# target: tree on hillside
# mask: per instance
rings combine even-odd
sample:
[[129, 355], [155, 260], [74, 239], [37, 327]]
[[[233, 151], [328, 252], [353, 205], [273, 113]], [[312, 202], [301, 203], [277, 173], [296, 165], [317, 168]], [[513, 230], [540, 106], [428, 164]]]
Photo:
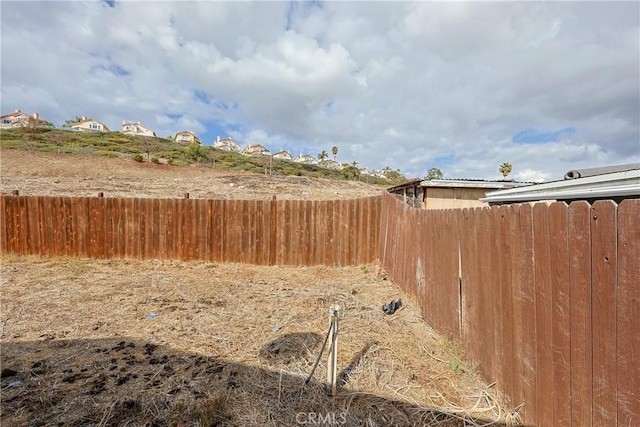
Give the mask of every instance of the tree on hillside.
[[349, 180], [354, 179], [358, 179], [360, 175], [360, 173], [357, 162], [355, 161], [351, 164], [344, 164], [343, 169], [342, 167], [341, 173], [343, 177]]
[[386, 178], [390, 183], [394, 184], [398, 184], [402, 183], [406, 181], [406, 176], [402, 175], [399, 169], [395, 170], [395, 171], [388, 167], [387, 166], [383, 172], [383, 173]]
[[208, 148], [197, 143], [193, 143], [189, 145], [187, 151], [187, 155], [190, 159], [195, 161], [200, 162], [207, 158]]
[[504, 178], [506, 178], [512, 171], [512, 166], [510, 163], [506, 162], [503, 162], [499, 169], [500, 174], [501, 173], [502, 173]]
[[338, 148], [337, 146], [333, 146], [331, 150], [334, 160], [335, 162], [337, 157], [338, 152]]
[[150, 161], [150, 155], [151, 153], [155, 153], [158, 149], [159, 148], [157, 143], [153, 137], [143, 136], [142, 138], [141, 136], [140, 147], [141, 151], [145, 153], [147, 156], [147, 161]]
[[425, 178], [425, 180], [439, 179], [443, 179], [443, 174], [441, 170], [438, 168], [430, 168]]
[[208, 150], [206, 158], [212, 163], [212, 166], [215, 170], [216, 166], [216, 162], [221, 156], [222, 155], [221, 150], [212, 147]]
[[57, 148], [57, 153], [60, 154], [61, 150], [61, 146], [63, 145], [66, 140], [66, 134], [62, 132], [58, 131], [54, 132], [50, 132], [49, 136], [54, 143], [56, 144]]
[[317, 155], [319, 156], [317, 156], [320, 163], [321, 165], [328, 157], [328, 153], [325, 151], [327, 150], [322, 150], [322, 152]]

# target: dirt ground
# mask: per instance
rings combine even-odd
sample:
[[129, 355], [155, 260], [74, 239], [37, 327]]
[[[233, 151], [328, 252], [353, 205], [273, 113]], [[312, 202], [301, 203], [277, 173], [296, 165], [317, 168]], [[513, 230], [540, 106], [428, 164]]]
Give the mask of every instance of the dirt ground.
[[239, 199], [270, 199], [275, 195], [279, 199], [302, 199], [313, 200], [355, 198], [379, 194], [385, 188], [357, 181], [345, 181], [293, 176], [274, 176], [232, 171], [218, 171], [209, 167], [175, 166], [165, 164], [141, 163], [126, 159], [101, 157], [88, 155], [71, 155], [19, 150], [0, 149], [0, 192], [6, 194], [18, 189], [21, 195], [95, 196], [102, 191], [105, 197], [136, 197], [181, 198], [188, 192], [192, 198]]
[[[4, 255], [1, 259], [1, 352], [2, 366], [0, 423], [4, 426], [48, 425], [99, 426], [288, 426], [311, 425], [382, 426], [440, 425], [444, 426], [507, 425], [510, 421], [493, 389], [481, 380], [473, 367], [464, 365], [455, 344], [435, 334], [421, 319], [418, 309], [408, 300], [396, 314], [383, 314], [382, 304], [402, 297], [401, 291], [372, 265], [348, 268], [304, 267], [266, 267], [195, 262], [66, 259], [45, 259]], [[340, 384], [337, 398], [328, 397], [324, 387], [326, 376], [326, 348], [311, 382], [304, 386], [326, 337], [330, 306], [339, 306], [338, 364]]]

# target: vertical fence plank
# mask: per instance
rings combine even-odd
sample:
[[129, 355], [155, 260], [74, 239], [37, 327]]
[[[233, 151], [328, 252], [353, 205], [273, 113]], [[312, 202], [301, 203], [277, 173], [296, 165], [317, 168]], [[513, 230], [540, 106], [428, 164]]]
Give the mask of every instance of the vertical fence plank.
[[151, 240], [149, 247], [149, 251], [148, 256], [155, 259], [160, 258], [160, 248], [161, 246], [160, 241], [161, 237], [160, 228], [162, 221], [160, 214], [160, 203], [163, 201], [159, 199], [154, 199], [150, 201], [151, 206], [149, 212], [148, 210], [149, 221], [153, 238], [149, 240]]
[[312, 260], [314, 265], [323, 265], [325, 264], [324, 260], [326, 251], [327, 240], [326, 239], [326, 224], [327, 220], [326, 213], [326, 201], [322, 200], [314, 200], [313, 205], [314, 218], [313, 237], [311, 243], [314, 247], [313, 252], [313, 258]]
[[238, 258], [237, 262], [246, 263], [248, 262], [248, 256], [250, 251], [251, 239], [251, 219], [249, 216], [249, 206], [250, 202], [242, 200], [243, 201], [238, 200], [238, 211], [239, 233], [240, 239], [239, 241], [240, 247], [237, 252]]
[[207, 234], [208, 236], [207, 228], [208, 224], [207, 223], [206, 200], [202, 199], [192, 199], [193, 207], [193, 228], [192, 232], [193, 250], [193, 260], [207, 260]]
[[261, 255], [263, 252], [263, 247], [264, 241], [262, 223], [263, 225], [263, 216], [264, 212], [262, 207], [263, 203], [262, 201], [253, 201], [251, 206], [252, 212], [252, 241], [250, 259], [250, 264], [263, 265]]
[[196, 200], [192, 199], [183, 199], [181, 201], [183, 216], [182, 214], [183, 226], [182, 253], [182, 259], [188, 261], [195, 259], [195, 252], [196, 242], [195, 238], [196, 218], [196, 208], [195, 204]]
[[53, 206], [53, 197], [42, 197], [41, 202], [41, 216], [42, 214], [41, 224], [43, 231], [42, 242], [43, 246], [41, 251], [42, 255], [50, 256], [55, 256], [55, 232], [58, 219]]
[[552, 329], [553, 325], [551, 267], [550, 241], [552, 237], [549, 230], [549, 207], [544, 203], [536, 203], [533, 208], [534, 220], [534, 250], [535, 260], [534, 264], [535, 284], [535, 293], [537, 346], [536, 350], [537, 364], [537, 386], [536, 390], [539, 410], [539, 424], [545, 426], [553, 424], [553, 381]]
[[211, 260], [214, 262], [222, 262], [223, 238], [223, 226], [222, 228], [223, 220], [223, 205], [224, 201], [220, 200], [210, 201], [211, 209], [211, 236], [210, 240], [211, 248]]
[[25, 196], [19, 196], [18, 200], [19, 204], [18, 221], [19, 241], [18, 239], [19, 247], [19, 253], [24, 254], [28, 254], [29, 242], [29, 229], [28, 222], [27, 197]]
[[592, 424], [596, 426], [617, 425], [617, 408], [616, 395], [617, 391], [616, 340], [616, 295], [617, 279], [616, 275], [617, 261], [617, 236], [616, 232], [617, 206], [613, 201], [596, 201], [592, 207], [591, 229], [592, 233], [592, 309], [593, 371], [592, 385], [593, 401]]
[[39, 205], [40, 199], [39, 197], [26, 197], [25, 202], [26, 220], [27, 228], [26, 226], [27, 234], [27, 249], [26, 253], [30, 254], [41, 255], [41, 244], [40, 242], [41, 234]]
[[640, 328], [638, 324], [640, 317], [640, 289], [638, 282], [640, 275], [640, 213], [640, 199], [623, 201], [618, 208], [618, 281], [617, 304], [617, 378], [618, 382], [617, 397], [617, 421], [620, 426], [631, 426], [640, 425]]
[[169, 235], [170, 231], [168, 227], [169, 208], [167, 199], [159, 199], [157, 209], [157, 221], [158, 239], [157, 256], [161, 259], [168, 259], [168, 253]]
[[[503, 391], [505, 390], [505, 382], [511, 379], [504, 377], [504, 360], [503, 327], [502, 322], [506, 307], [503, 301], [502, 284], [501, 278], [502, 270], [503, 258], [505, 258], [505, 247], [500, 246], [501, 222], [501, 215], [499, 207], [491, 207], [488, 211], [488, 222], [487, 229], [489, 233], [486, 247], [499, 248], [498, 250], [490, 251], [488, 259], [486, 264], [489, 266], [486, 285], [488, 290], [489, 302], [488, 306], [493, 318], [493, 367], [491, 380], [496, 382]], [[510, 307], [510, 302], [507, 302], [507, 307]]]
[[6, 196], [1, 194], [0, 195], [0, 253], [5, 255], [8, 251], [9, 245], [7, 239], [9, 227], [9, 221], [7, 216], [8, 214], [6, 200]]
[[73, 216], [75, 220], [74, 227], [74, 238], [75, 240], [74, 255], [79, 256], [87, 256], [89, 244], [88, 240], [88, 229], [89, 215], [88, 198], [72, 198], [72, 203], [77, 214]]
[[303, 209], [301, 213], [303, 225], [303, 237], [302, 241], [300, 265], [308, 266], [313, 265], [313, 256], [312, 258], [313, 246], [312, 242], [313, 234], [313, 212], [312, 207], [313, 203], [310, 201], [303, 201], [302, 204]]
[[549, 219], [552, 288], [552, 341], [553, 397], [553, 417], [555, 425], [562, 426], [569, 426], [571, 421], [570, 362], [570, 298], [569, 275], [568, 240], [568, 206], [564, 203], [556, 202], [549, 207]]
[[341, 210], [342, 202], [339, 200], [334, 200], [333, 203], [332, 217], [333, 223], [332, 230], [333, 246], [332, 244], [333, 249], [332, 253], [333, 257], [331, 265], [336, 266], [342, 266], [342, 238], [343, 234], [342, 227], [342, 215]]
[[86, 256], [97, 258], [105, 258], [105, 223], [106, 219], [105, 214], [105, 198], [92, 197], [87, 199], [88, 205], [88, 225], [87, 229], [88, 235], [88, 244]]
[[538, 378], [536, 374], [537, 370], [537, 347], [538, 335], [536, 327], [537, 310], [536, 295], [536, 284], [534, 268], [534, 258], [535, 254], [534, 241], [534, 224], [533, 207], [529, 204], [523, 204], [520, 208], [520, 237], [519, 241], [520, 251], [520, 261], [519, 266], [522, 283], [519, 296], [519, 302], [523, 309], [521, 313], [523, 330], [527, 332], [527, 338], [523, 340], [523, 393], [526, 404], [523, 410], [527, 423], [538, 425], [539, 407], [536, 394]]
[[530, 335], [530, 331], [525, 331], [523, 324], [523, 312], [532, 308], [524, 305], [522, 296], [524, 287], [531, 285], [524, 282], [522, 271], [520, 267], [521, 263], [520, 258], [525, 255], [521, 253], [521, 228], [520, 215], [521, 205], [510, 205], [508, 212], [510, 217], [509, 222], [509, 234], [508, 239], [510, 243], [509, 252], [511, 271], [511, 298], [512, 316], [511, 320], [512, 328], [512, 372], [513, 370], [511, 402], [514, 408], [525, 402], [524, 389], [524, 347], [525, 335]]
[[20, 211], [20, 199], [16, 196], [6, 196], [8, 197], [3, 197], [5, 204], [3, 211], [4, 216], [7, 226], [7, 236], [6, 238], [7, 252], [12, 253], [20, 253], [19, 249], [20, 229], [19, 223]]
[[479, 241], [478, 241], [480, 230], [478, 225], [479, 209], [463, 209], [463, 234], [464, 238], [461, 240], [462, 272], [463, 316], [464, 322], [463, 326], [464, 330], [464, 337], [465, 349], [471, 360], [477, 361], [481, 361], [481, 347], [483, 344], [481, 336], [482, 323], [482, 315], [480, 297], [481, 285], [479, 272], [480, 270]]
[[571, 363], [571, 425], [576, 427], [583, 426], [591, 426], [592, 399], [591, 378], [592, 364], [591, 315], [592, 300], [591, 293], [591, 252], [590, 205], [584, 201], [572, 202], [569, 208], [568, 226], [570, 301], [571, 323], [570, 327], [571, 345], [570, 357]]
[[498, 289], [501, 294], [500, 301], [500, 307], [495, 311], [499, 318], [500, 329], [499, 331], [502, 354], [500, 379], [502, 383], [501, 388], [511, 400], [514, 395], [514, 383], [515, 379], [514, 368], [513, 325], [514, 314], [512, 303], [512, 291], [513, 285], [511, 273], [511, 246], [515, 243], [511, 241], [511, 206], [504, 206], [494, 209], [497, 228], [496, 232], [497, 238], [496, 244], [499, 249], [498, 261], [497, 265], [499, 269], [498, 280]]

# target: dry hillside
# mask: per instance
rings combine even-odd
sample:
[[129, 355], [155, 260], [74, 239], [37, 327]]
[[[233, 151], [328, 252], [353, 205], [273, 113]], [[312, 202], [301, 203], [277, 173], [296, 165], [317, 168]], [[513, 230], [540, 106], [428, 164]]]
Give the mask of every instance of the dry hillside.
[[105, 197], [138, 197], [181, 198], [188, 192], [191, 198], [239, 199], [269, 199], [275, 196], [280, 199], [298, 199], [319, 200], [363, 197], [380, 193], [384, 187], [353, 181], [291, 176], [272, 176], [242, 172], [218, 171], [209, 167], [175, 166], [164, 164], [138, 163], [128, 159], [102, 157], [87, 155], [73, 155], [5, 149], [0, 151], [0, 192], [7, 194], [16, 189], [23, 195], [95, 196], [99, 192], [104, 192]]

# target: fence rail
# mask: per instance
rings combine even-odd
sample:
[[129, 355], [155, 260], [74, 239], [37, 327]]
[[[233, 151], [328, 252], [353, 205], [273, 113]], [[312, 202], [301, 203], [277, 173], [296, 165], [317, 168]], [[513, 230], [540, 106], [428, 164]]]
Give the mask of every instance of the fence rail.
[[83, 256], [99, 258], [112, 258], [206, 260], [216, 262], [235, 262], [262, 265], [330, 265], [337, 266], [356, 265], [376, 261], [379, 251], [379, 229], [381, 196], [360, 199], [336, 201], [161, 199], [0, 196], [1, 227], [0, 246], [2, 252], [48, 256]]
[[627, 426], [640, 424], [640, 200], [627, 200], [618, 205], [610, 201], [600, 201], [590, 205], [584, 202], [505, 206], [479, 209], [429, 211], [410, 208], [386, 194], [382, 204], [381, 262], [392, 278], [419, 303], [425, 319], [438, 329], [462, 341], [469, 359], [477, 362], [485, 379], [496, 382], [514, 406], [525, 402], [522, 412], [527, 424], [545, 426]]

